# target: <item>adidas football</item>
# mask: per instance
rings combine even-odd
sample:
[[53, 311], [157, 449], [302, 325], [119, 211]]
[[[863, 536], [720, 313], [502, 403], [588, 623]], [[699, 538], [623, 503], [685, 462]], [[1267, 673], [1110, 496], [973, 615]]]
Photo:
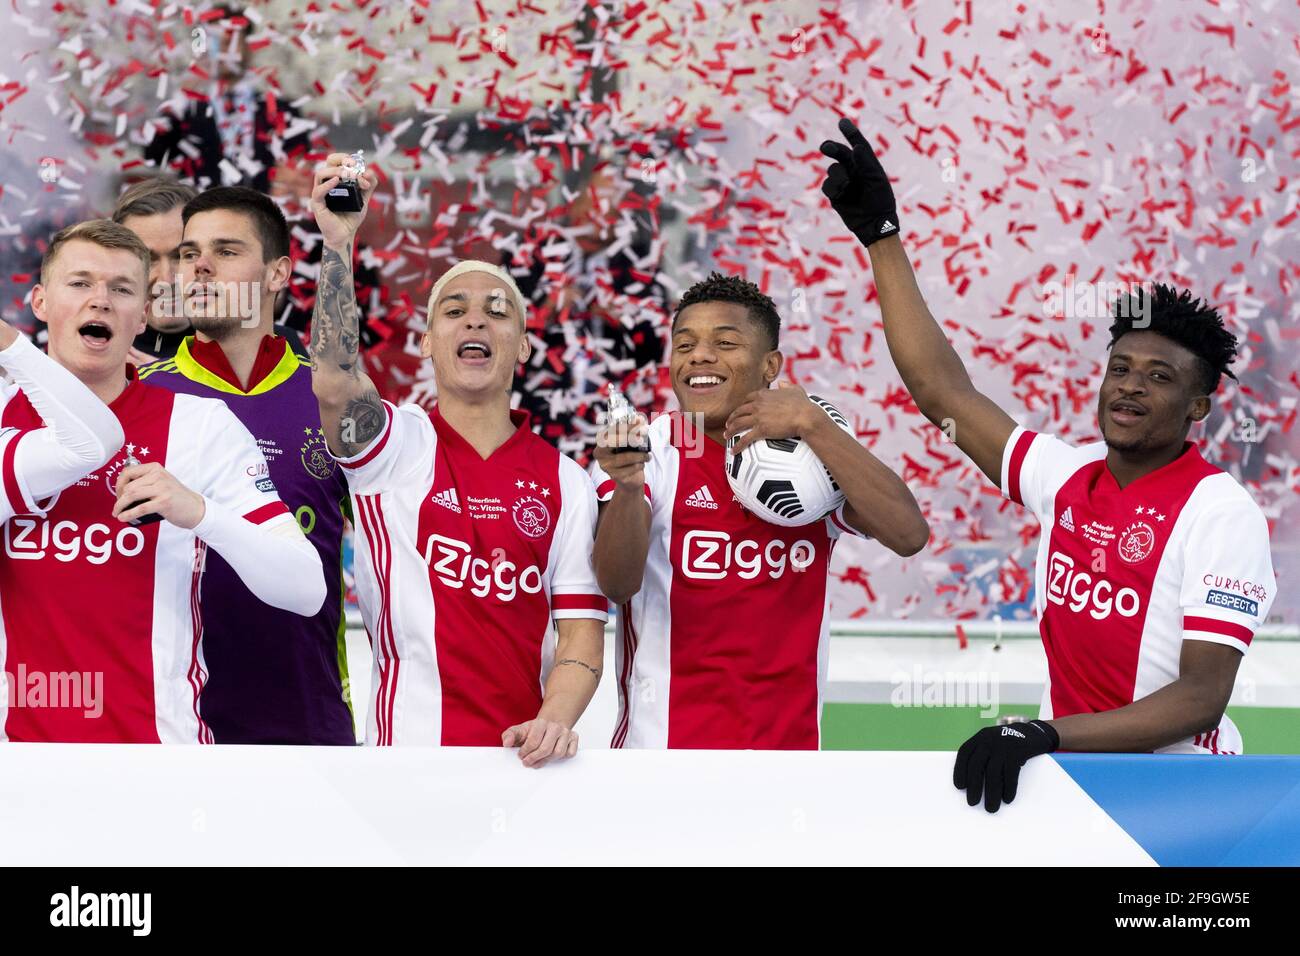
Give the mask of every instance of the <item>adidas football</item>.
[[[738, 501], [746, 508], [771, 523], [788, 527], [806, 525], [820, 520], [843, 503], [846, 498], [829, 472], [804, 440], [795, 438], [759, 440], [736, 455], [731, 450], [744, 431], [732, 437], [727, 446], [726, 464], [727, 478]], [[824, 409], [832, 420], [849, 434], [854, 433], [846, 419], [831, 403], [817, 396], [810, 395], [809, 399]]]

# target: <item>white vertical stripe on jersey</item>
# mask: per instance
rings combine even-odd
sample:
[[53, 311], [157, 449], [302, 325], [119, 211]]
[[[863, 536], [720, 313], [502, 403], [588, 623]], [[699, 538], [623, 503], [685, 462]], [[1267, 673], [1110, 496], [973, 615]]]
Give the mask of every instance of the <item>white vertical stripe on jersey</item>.
[[[0, 744], [8, 741], [6, 729], [7, 722], [9, 690], [8, 684], [7, 655], [7, 636], [4, 621], [2, 595], [0, 595]], [[12, 693], [18, 693], [18, 688], [14, 687]]]
[[210, 730], [202, 719], [200, 705], [202, 691], [207, 679], [207, 673], [202, 651], [202, 643], [204, 631], [201, 602], [201, 588], [202, 576], [205, 569], [206, 545], [196, 538], [194, 542], [194, 551], [190, 582], [190, 605], [192, 624], [191, 654], [187, 677], [193, 693], [192, 708], [197, 726], [196, 742], [203, 744], [211, 744], [215, 742]]
[[[354, 496], [358, 513], [358, 556], [364, 551], [370, 556], [371, 573], [357, 576], [363, 617], [372, 636], [372, 651], [374, 655], [372, 712], [383, 708], [384, 722], [382, 728], [374, 718], [368, 720], [367, 742], [373, 744], [439, 746], [442, 739], [442, 695], [435, 640], [436, 609], [426, 561], [416, 551], [415, 534], [394, 538], [392, 529], [403, 527], [418, 528], [421, 497], [386, 494]], [[405, 634], [393, 621], [419, 621], [417, 632]], [[396, 667], [378, 667], [381, 652], [385, 661], [396, 662]], [[409, 555], [394, 554], [394, 547], [410, 549]], [[429, 675], [431, 679], [411, 680], [411, 674]]]
[[392, 707], [400, 664], [393, 640], [391, 624], [391, 564], [385, 538], [379, 526], [382, 495], [355, 496], [357, 518], [358, 554], [365, 553], [369, 570], [365, 577], [368, 586], [362, 599], [372, 643], [372, 696], [366, 741], [383, 747], [392, 743]]
[[[161, 742], [189, 744], [211, 742], [196, 713], [195, 694], [200, 693], [207, 674], [203, 652], [198, 611], [203, 567], [207, 548], [200, 550], [193, 532], [163, 520], [159, 524], [153, 571], [153, 668], [156, 729]], [[176, 395], [170, 422], [165, 467], [185, 485], [205, 494], [211, 468], [205, 460], [206, 429], [194, 425], [210, 422], [206, 404], [217, 400]]]
[[[656, 518], [662, 516], [660, 533], [651, 537], [642, 587], [632, 599], [630, 617], [631, 639], [628, 643], [634, 650], [630, 668], [626, 701], [628, 726], [618, 747], [664, 749], [668, 746], [671, 683], [672, 571], [671, 555], [673, 510], [678, 493], [681, 468], [680, 451], [666, 440], [661, 459], [662, 471], [652, 492], [652, 510]], [[652, 425], [668, 431], [671, 425], [670, 416], [663, 416]], [[667, 599], [657, 604], [646, 599], [651, 592], [666, 595]], [[617, 670], [623, 671], [621, 659]], [[624, 652], [622, 643], [617, 651]]]

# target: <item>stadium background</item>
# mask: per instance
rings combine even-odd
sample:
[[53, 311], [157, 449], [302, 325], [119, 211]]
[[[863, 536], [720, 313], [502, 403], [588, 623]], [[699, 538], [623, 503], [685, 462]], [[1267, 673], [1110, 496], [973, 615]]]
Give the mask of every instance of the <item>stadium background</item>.
[[[841, 114], [858, 118], [897, 183], [902, 228], [925, 294], [979, 384], [1024, 423], [1081, 442], [1095, 437], [1094, 397], [1106, 341], [1104, 309], [1082, 296], [1059, 311], [1044, 307], [1052, 283], [1176, 281], [1211, 299], [1244, 341], [1238, 383], [1226, 381], [1197, 440], [1251, 489], [1269, 517], [1280, 591], [1269, 627], [1246, 658], [1232, 711], [1252, 752], [1300, 752], [1300, 601], [1294, 589], [1297, 543], [1297, 428], [1300, 253], [1300, 6], [1294, 2], [936, 3], [655, 2], [276, 2], [246, 4], [249, 80], [285, 110], [277, 145], [288, 150], [267, 185], [297, 219], [295, 246], [308, 255], [315, 244], [300, 207], [310, 163], [327, 149], [362, 149], [381, 174], [380, 194], [363, 233], [367, 358], [389, 399], [431, 402], [437, 391], [414, 352], [432, 279], [456, 257], [495, 258], [523, 271], [537, 349], [518, 389], [550, 438], [579, 459], [587, 455], [600, 386], [616, 379], [643, 409], [661, 410], [672, 396], [655, 364], [673, 302], [712, 268], [743, 272], [773, 296], [785, 321], [783, 344], [795, 380], [838, 404], [876, 454], [904, 474], [935, 528], [931, 546], [909, 561], [853, 540], [837, 549], [831, 593], [836, 632], [824, 736], [827, 747], [953, 747], [980, 722], [979, 707], [954, 706], [966, 688], [995, 684], [1003, 711], [1030, 713], [1042, 658], [1031, 632], [1034, 519], [1003, 501], [908, 401], [885, 351], [866, 258], [816, 190], [824, 164], [815, 149]], [[106, 212], [122, 184], [148, 173], [146, 157], [174, 114], [204, 100], [226, 19], [207, 4], [14, 1], [3, 38], [0, 83], [0, 313], [34, 333], [27, 298], [45, 240], [63, 223]], [[310, 313], [312, 266], [300, 266], [285, 316], [301, 324]]]

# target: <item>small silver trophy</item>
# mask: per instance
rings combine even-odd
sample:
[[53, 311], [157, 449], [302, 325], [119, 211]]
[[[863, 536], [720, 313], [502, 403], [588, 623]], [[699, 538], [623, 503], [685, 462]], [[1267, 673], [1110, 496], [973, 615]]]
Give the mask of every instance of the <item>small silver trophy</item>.
[[[611, 382], [608, 387], [607, 418], [607, 426], [615, 432], [615, 437], [619, 443], [610, 445], [615, 452], [634, 451], [648, 453], [650, 449], [648, 438], [639, 422], [634, 425], [637, 413], [624, 394]], [[638, 433], [634, 437], [632, 430]]]
[[352, 179], [343, 179], [328, 191], [325, 198], [326, 205], [329, 210], [337, 212], [359, 212], [363, 209], [362, 192], [357, 180], [366, 170], [363, 152], [359, 150], [349, 155], [355, 167]]
[[[156, 513], [152, 513], [131, 520], [127, 522], [133, 526], [142, 526], [154, 523], [162, 520], [162, 516]], [[133, 452], [128, 451], [125, 461], [125, 467], [133, 467], [142, 463], [134, 456]], [[128, 506], [128, 509], [140, 503], [136, 502]]]

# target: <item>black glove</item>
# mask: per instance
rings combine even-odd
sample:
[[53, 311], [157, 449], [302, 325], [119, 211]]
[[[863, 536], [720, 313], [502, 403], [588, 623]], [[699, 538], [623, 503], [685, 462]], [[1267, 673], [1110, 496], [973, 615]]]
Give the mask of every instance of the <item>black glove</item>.
[[873, 150], [851, 120], [842, 117], [837, 126], [849, 145], [828, 140], [821, 144], [820, 152], [835, 161], [829, 168], [821, 189], [846, 225], [865, 246], [899, 232], [899, 223], [894, 195], [887, 176]]
[[952, 780], [958, 789], [965, 789], [969, 806], [977, 806], [983, 791], [985, 809], [991, 813], [996, 812], [1003, 802], [1011, 803], [1016, 795], [1020, 770], [1030, 758], [1058, 750], [1060, 743], [1059, 734], [1049, 723], [1039, 720], [983, 728], [965, 742], [958, 751]]

